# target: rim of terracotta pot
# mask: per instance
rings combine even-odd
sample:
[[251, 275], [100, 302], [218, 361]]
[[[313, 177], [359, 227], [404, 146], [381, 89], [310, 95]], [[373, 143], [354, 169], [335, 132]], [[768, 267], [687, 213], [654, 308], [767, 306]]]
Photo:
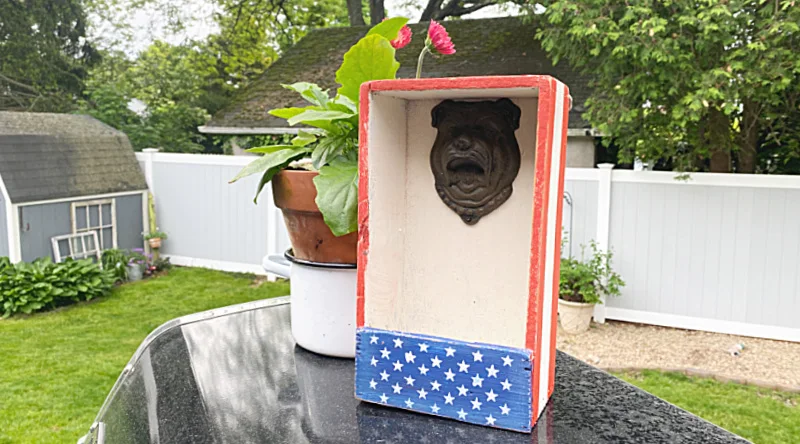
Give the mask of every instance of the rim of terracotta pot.
[[596, 305], [596, 304], [584, 302], [573, 302], [564, 300], [559, 298], [558, 302], [559, 304], [563, 304], [567, 306], [580, 307], [592, 306]]
[[291, 248], [284, 253], [284, 257], [291, 262], [301, 265], [318, 268], [335, 269], [356, 269], [358, 264], [342, 263], [325, 263], [301, 259], [295, 257]]

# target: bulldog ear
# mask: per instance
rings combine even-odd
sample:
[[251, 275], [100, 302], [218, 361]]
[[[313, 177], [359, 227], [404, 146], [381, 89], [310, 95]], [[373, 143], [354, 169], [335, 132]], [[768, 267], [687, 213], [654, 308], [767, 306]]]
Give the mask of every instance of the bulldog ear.
[[521, 111], [520, 108], [509, 99], [508, 98], [504, 98], [495, 102], [495, 106], [496, 105], [507, 120], [514, 130], [518, 129], [520, 124]]
[[442, 120], [443, 116], [442, 114], [445, 112], [446, 108], [450, 107], [454, 102], [448, 99], [443, 101], [434, 107], [431, 112], [431, 116], [432, 120], [431, 123], [432, 127], [438, 128], [438, 126]]

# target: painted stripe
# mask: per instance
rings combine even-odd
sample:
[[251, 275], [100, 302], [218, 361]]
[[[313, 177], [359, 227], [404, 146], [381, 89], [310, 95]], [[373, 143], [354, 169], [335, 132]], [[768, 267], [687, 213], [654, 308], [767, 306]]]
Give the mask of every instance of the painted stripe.
[[531, 384], [534, 389], [534, 396], [531, 413], [532, 417], [537, 417], [540, 410], [539, 405], [539, 397], [536, 393], [541, 371], [540, 361], [541, 351], [542, 295], [544, 287], [542, 260], [545, 256], [546, 213], [548, 205], [546, 189], [549, 180], [550, 170], [550, 156], [552, 144], [553, 107], [555, 81], [551, 81], [540, 89], [537, 117], [537, 143], [535, 163], [533, 216], [532, 229], [529, 282], [529, 293], [526, 347], [534, 351], [535, 358]]
[[[557, 304], [559, 289], [560, 266], [561, 250], [561, 242], [562, 230], [557, 228], [555, 238], [553, 241], [555, 248], [553, 283], [552, 295], [550, 296], [553, 306], [551, 310], [550, 323], [550, 345], [549, 349], [551, 352], [549, 364], [548, 388], [547, 393], [548, 398], [552, 395], [554, 388], [555, 364], [555, 356], [557, 325]], [[569, 89], [566, 85], [561, 85], [564, 89], [563, 112], [561, 119], [562, 131], [561, 146], [553, 144], [556, 151], [560, 157], [560, 164], [564, 165], [566, 161], [568, 114], [571, 107]], [[565, 170], [562, 166], [556, 170], [558, 175], [558, 189], [557, 196], [564, 196]], [[557, 201], [556, 219], [555, 227], [562, 227], [563, 205], [565, 199], [559, 198]]]
[[357, 272], [356, 305], [357, 309], [356, 320], [357, 327], [363, 327], [365, 323], [365, 278], [368, 265], [369, 243], [369, 130], [370, 95], [372, 82], [368, 82], [361, 85], [360, 91], [359, 134], [359, 161], [358, 202], [358, 221]]
[[[540, 353], [536, 358], [537, 366], [550, 362], [552, 353], [550, 348], [552, 332], [552, 312], [554, 308], [553, 293], [556, 289], [555, 275], [558, 271], [556, 267], [558, 248], [556, 241], [560, 227], [558, 220], [560, 198], [559, 189], [562, 173], [561, 154], [564, 129], [563, 118], [565, 99], [565, 86], [559, 82], [556, 86], [555, 110], [553, 130], [553, 141], [551, 147], [551, 160], [547, 191], [549, 195], [548, 200], [550, 204], [547, 211], [546, 242], [544, 287], [545, 291], [542, 295], [542, 317]], [[550, 370], [540, 372], [538, 384], [538, 405], [537, 417], [544, 408], [548, 399]]]

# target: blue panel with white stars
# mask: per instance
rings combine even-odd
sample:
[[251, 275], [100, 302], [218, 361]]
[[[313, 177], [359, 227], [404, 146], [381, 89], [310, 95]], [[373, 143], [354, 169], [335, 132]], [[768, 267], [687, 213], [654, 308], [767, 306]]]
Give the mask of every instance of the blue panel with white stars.
[[430, 336], [375, 329], [364, 327], [357, 330], [356, 377], [356, 397], [362, 400], [423, 413], [447, 417], [465, 422], [530, 433], [532, 427], [531, 412], [531, 350], [493, 345], [465, 342]]

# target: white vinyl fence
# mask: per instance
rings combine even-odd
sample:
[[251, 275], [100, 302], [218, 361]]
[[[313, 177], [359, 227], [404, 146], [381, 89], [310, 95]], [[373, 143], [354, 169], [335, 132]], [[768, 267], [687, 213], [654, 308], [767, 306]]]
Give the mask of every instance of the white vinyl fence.
[[280, 212], [274, 205], [269, 185], [265, 186], [256, 205], [253, 201], [260, 176], [254, 175], [231, 184], [228, 182], [254, 158], [247, 156], [234, 156], [157, 153], [154, 149], [136, 154], [154, 198], [158, 228], [168, 234], [168, 240], [163, 243], [161, 252], [170, 258], [171, 262], [178, 265], [195, 266], [231, 271], [264, 274], [261, 263], [265, 254], [282, 254], [290, 246]]
[[[614, 252], [614, 267], [627, 283], [621, 297], [609, 299], [595, 310], [595, 320], [613, 319], [674, 327], [771, 338], [800, 342], [800, 177], [698, 173], [681, 182], [672, 172], [612, 170], [610, 164], [594, 169], [566, 169], [563, 223], [566, 233], [563, 255], [581, 256], [581, 246], [592, 240]], [[146, 152], [137, 154], [155, 198], [159, 227], [170, 235], [162, 250], [174, 263], [264, 274], [260, 264], [264, 255], [282, 253], [289, 245], [280, 212], [273, 206], [270, 189], [266, 186], [257, 205], [252, 202], [258, 178], [254, 176], [233, 184], [227, 183], [252, 157], [240, 157]]]

